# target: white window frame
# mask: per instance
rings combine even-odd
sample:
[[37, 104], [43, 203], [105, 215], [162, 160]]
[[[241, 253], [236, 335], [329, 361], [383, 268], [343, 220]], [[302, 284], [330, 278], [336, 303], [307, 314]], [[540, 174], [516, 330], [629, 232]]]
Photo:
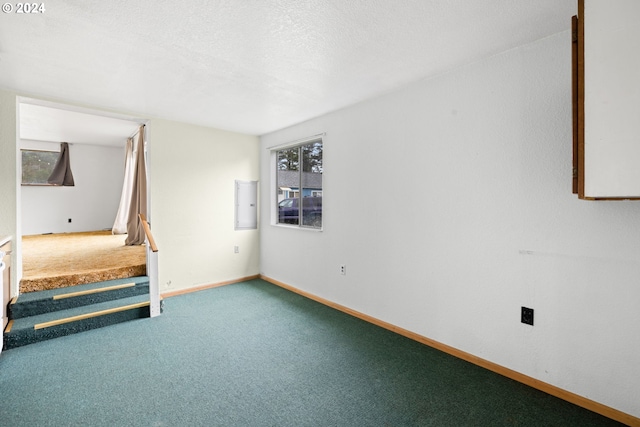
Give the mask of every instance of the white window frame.
[[[270, 168], [271, 218], [270, 225], [279, 227], [313, 231], [323, 231], [324, 227], [324, 202], [322, 209], [323, 220], [321, 227], [306, 226], [301, 224], [288, 224], [279, 222], [278, 202], [279, 204], [278, 196], [283, 194], [283, 191], [278, 191], [277, 170], [277, 155], [278, 151], [299, 147], [318, 141], [322, 142], [323, 150], [325, 145], [325, 133], [316, 135], [283, 144], [266, 148], [270, 151]], [[324, 192], [324, 173], [322, 173], [322, 188], [321, 192]], [[302, 193], [302, 181], [297, 190]], [[300, 173], [302, 173], [302, 159], [300, 159]]]

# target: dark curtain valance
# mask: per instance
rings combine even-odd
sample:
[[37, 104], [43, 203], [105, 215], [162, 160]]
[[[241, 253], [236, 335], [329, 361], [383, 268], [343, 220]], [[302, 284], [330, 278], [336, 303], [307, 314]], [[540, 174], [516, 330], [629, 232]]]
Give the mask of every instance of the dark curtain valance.
[[47, 181], [50, 184], [62, 186], [74, 186], [74, 180], [70, 165], [69, 148], [68, 143], [62, 141], [60, 154], [57, 160], [53, 170]]

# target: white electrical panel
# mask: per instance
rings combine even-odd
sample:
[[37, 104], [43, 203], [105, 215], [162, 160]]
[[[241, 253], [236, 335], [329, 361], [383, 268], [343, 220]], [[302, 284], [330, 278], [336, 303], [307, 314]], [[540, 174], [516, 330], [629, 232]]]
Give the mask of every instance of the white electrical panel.
[[257, 181], [243, 181], [235, 180], [235, 230], [244, 230], [257, 229]]

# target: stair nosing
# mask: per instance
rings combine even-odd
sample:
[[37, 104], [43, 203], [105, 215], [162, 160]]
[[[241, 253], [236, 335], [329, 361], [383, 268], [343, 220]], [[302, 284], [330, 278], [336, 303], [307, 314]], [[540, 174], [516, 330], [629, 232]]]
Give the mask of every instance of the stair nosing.
[[40, 323], [33, 326], [34, 330], [44, 329], [50, 327], [56, 326], [101, 316], [119, 312], [143, 307], [151, 305], [149, 301], [145, 301], [143, 302], [102, 310], [55, 320]]
[[[44, 324], [57, 321], [63, 319], [86, 315], [98, 311], [102, 311], [116, 309], [123, 306], [133, 305], [141, 303], [149, 303], [149, 295], [145, 293], [137, 295], [105, 301], [98, 302], [93, 304], [84, 305], [61, 310], [56, 310], [24, 317], [13, 319], [13, 323], [11, 333], [16, 333], [23, 330], [35, 330], [34, 326], [38, 324]], [[9, 333], [5, 329], [5, 334]]]
[[57, 288], [34, 292], [22, 293], [15, 297], [16, 300], [11, 303], [18, 304], [30, 303], [33, 301], [52, 300], [54, 296], [67, 293], [75, 289], [83, 289], [80, 291], [73, 291], [76, 292], [81, 292], [85, 290], [100, 289], [104, 287], [116, 286], [125, 283], [133, 282], [137, 285], [141, 285], [148, 284], [149, 280], [148, 276], [138, 276], [134, 277], [108, 280], [100, 282], [82, 284], [68, 287]]
[[67, 293], [67, 294], [54, 295], [52, 298], [54, 300], [58, 300], [93, 294], [115, 290], [123, 289], [136, 286], [136, 282], [125, 283], [125, 284], [109, 286], [110, 287], [99, 288], [81, 291]]
[[38, 296], [31, 296], [26, 300], [19, 299], [15, 302], [9, 305], [9, 319], [22, 319], [43, 314], [62, 311], [68, 309], [77, 308], [94, 304], [117, 300], [129, 297], [142, 295], [148, 293], [149, 281], [139, 278], [127, 281], [121, 279], [110, 284], [103, 282], [101, 287], [82, 288], [73, 292], [71, 288], [67, 288], [65, 293], [49, 293]]

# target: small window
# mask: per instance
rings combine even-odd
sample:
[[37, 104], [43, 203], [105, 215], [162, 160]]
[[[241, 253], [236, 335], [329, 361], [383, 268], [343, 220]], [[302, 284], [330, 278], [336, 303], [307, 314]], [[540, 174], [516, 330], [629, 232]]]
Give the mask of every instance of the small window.
[[322, 202], [323, 146], [322, 139], [315, 140], [299, 145], [278, 150], [275, 150], [276, 165], [277, 223], [293, 225], [309, 228], [322, 228]]
[[59, 152], [51, 151], [27, 150], [21, 150], [22, 160], [22, 185], [52, 185], [48, 183], [48, 179], [52, 173], [57, 160], [60, 154]]

